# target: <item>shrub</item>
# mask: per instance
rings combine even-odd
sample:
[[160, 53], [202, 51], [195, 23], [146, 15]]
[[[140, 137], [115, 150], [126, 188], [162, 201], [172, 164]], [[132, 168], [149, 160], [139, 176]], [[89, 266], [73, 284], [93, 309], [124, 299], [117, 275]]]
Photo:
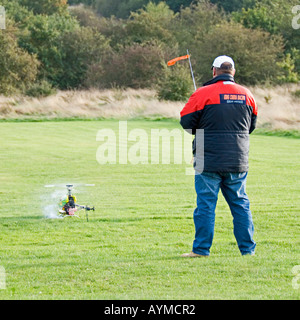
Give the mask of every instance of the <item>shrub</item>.
[[296, 90], [292, 92], [291, 91], [292, 96], [293, 96], [298, 99], [300, 99], [300, 89], [299, 89], [297, 90]]
[[117, 50], [121, 47], [129, 43], [128, 35], [126, 28], [126, 22], [120, 19], [114, 17], [108, 18], [101, 17], [98, 15], [90, 8], [85, 7], [81, 5], [81, 6], [70, 7], [69, 10], [72, 16], [76, 17], [79, 22], [81, 26], [93, 28], [110, 40], [110, 46]]
[[33, 84], [25, 91], [26, 96], [27, 95], [33, 97], [44, 97], [52, 95], [56, 93], [56, 89], [52, 87], [52, 86], [48, 81], [44, 80], [41, 81]]
[[19, 45], [30, 53], [36, 54], [41, 64], [39, 71], [39, 77], [42, 79], [46, 79], [51, 82], [55, 86], [60, 86], [56, 78], [63, 72], [64, 65], [62, 63], [61, 38], [64, 34], [79, 28], [78, 20], [69, 16], [62, 16], [56, 13], [50, 16], [44, 15], [35, 15], [28, 23], [26, 32], [21, 33], [19, 37]]
[[166, 44], [170, 47], [176, 46], [176, 40], [174, 34], [170, 30], [176, 16], [172, 10], [163, 2], [161, 2], [157, 5], [151, 2], [149, 2], [145, 9], [139, 9], [137, 13], [132, 13], [130, 18], [128, 21], [126, 28], [128, 35], [132, 42], [143, 43], [154, 40], [159, 41]]
[[61, 44], [57, 47], [60, 53], [60, 63], [62, 67], [58, 71], [55, 78], [52, 80], [62, 89], [77, 88], [84, 84], [90, 64], [101, 63], [105, 53], [107, 54], [110, 50], [110, 48], [107, 39], [102, 35], [96, 31], [88, 27], [83, 27], [72, 31], [64, 33], [59, 40]]
[[215, 57], [219, 55], [226, 55], [230, 56], [235, 60], [236, 66], [236, 80], [241, 83], [252, 85], [263, 83], [268, 80], [272, 81], [276, 81], [281, 72], [281, 68], [275, 64], [277, 63], [283, 55], [283, 41], [281, 36], [272, 36], [268, 33], [260, 30], [255, 30], [247, 29], [239, 24], [231, 23], [222, 23], [222, 25], [218, 25], [209, 31], [198, 44], [198, 48], [194, 48], [193, 54], [197, 56], [197, 63], [195, 67], [196, 74], [199, 75], [202, 81], [206, 81], [211, 78], [211, 66]]
[[105, 17], [109, 17], [113, 15], [114, 15], [119, 18], [128, 18], [130, 14], [131, 11], [134, 11], [140, 8], [148, 2], [150, 0], [127, 0], [123, 1], [117, 0], [95, 0], [95, 5], [94, 5], [98, 13]]
[[56, 13], [49, 16], [39, 15], [35, 15], [28, 25], [28, 32], [21, 35], [19, 41], [22, 46], [30, 52], [36, 53], [41, 62], [41, 66], [39, 75], [40, 79], [45, 79], [55, 87], [62, 89], [78, 88], [82, 85], [86, 77], [86, 73], [90, 64], [100, 61], [103, 54], [109, 47], [107, 39], [93, 28], [87, 27], [81, 27], [75, 17], [67, 16], [63, 16]]
[[14, 93], [23, 91], [33, 83], [35, 82], [37, 76], [39, 63], [35, 55], [31, 55], [27, 52], [18, 46], [16, 35], [16, 30], [9, 20], [6, 23], [6, 28], [5, 32], [0, 32], [0, 94], [10, 95]]
[[291, 56], [288, 52], [282, 62], [277, 62], [277, 66], [281, 68], [282, 70], [282, 74], [277, 77], [279, 83], [298, 83], [300, 80], [300, 78], [298, 74], [295, 70], [295, 63], [292, 57]]
[[19, 29], [23, 29], [26, 24], [26, 22], [33, 18], [33, 12], [26, 7], [22, 6], [19, 2], [18, 0], [0, 0], [0, 5], [4, 6], [5, 7], [6, 17], [16, 22], [18, 26]]
[[134, 45], [126, 47], [118, 52], [114, 52], [105, 56], [100, 64], [95, 64], [90, 67], [87, 78], [86, 83], [89, 86], [104, 88], [111, 87], [122, 87], [141, 88], [152, 87], [156, 85], [157, 81], [160, 76], [162, 71], [162, 67], [161, 63], [164, 59], [163, 52], [160, 47], [154, 44], [143, 44], [145, 45], [134, 44]]
[[261, 29], [268, 32], [272, 34], [280, 34], [284, 37], [285, 43], [285, 49], [289, 51], [293, 48], [299, 48], [300, 44], [300, 38], [297, 30], [292, 27], [291, 24], [294, 17], [292, 10], [293, 7], [300, 3], [296, 0], [271, 0], [262, 0], [255, 2], [255, 6], [246, 10], [244, 9], [238, 12], [233, 13], [233, 19], [248, 28]]
[[[128, 18], [132, 12], [136, 11], [141, 8], [147, 5], [150, 1], [150, 0], [122, 0], [124, 1], [116, 0], [84, 0], [85, 4], [88, 1], [94, 4], [99, 14], [104, 15], [102, 16], [109, 17], [113, 15], [119, 18]], [[178, 12], [181, 7], [185, 7], [190, 5], [194, 0], [164, 0], [166, 1], [158, 0], [152, 0], [150, 2], [157, 4], [163, 2], [165, 2], [173, 11]], [[69, 2], [74, 3], [83, 2], [82, 0], [69, 0]]]
[[18, 0], [20, 4], [28, 8], [34, 12], [36, 14], [51, 14], [59, 12], [63, 12], [67, 7], [67, 0]]
[[[184, 52], [188, 49], [192, 54], [197, 52], [199, 45], [202, 41], [204, 36], [212, 29], [217, 25], [223, 24], [223, 22], [226, 22], [226, 16], [216, 5], [212, 5], [209, 1], [202, 0], [204, 1], [199, 1], [181, 11], [177, 19], [173, 23], [172, 28], [179, 46], [180, 52]], [[191, 59], [195, 60], [196, 56], [194, 54]], [[196, 58], [199, 59], [200, 55]]]
[[160, 100], [183, 101], [187, 100], [193, 92], [193, 84], [189, 68], [178, 63], [174, 66], [170, 67], [165, 67], [163, 75], [160, 80], [157, 87], [158, 97]]

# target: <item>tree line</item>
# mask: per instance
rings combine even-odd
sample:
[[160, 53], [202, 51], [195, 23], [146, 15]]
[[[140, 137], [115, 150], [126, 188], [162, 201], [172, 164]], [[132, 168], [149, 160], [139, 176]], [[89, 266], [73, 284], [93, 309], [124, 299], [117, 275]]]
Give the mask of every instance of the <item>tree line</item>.
[[188, 64], [184, 61], [169, 68], [165, 61], [184, 54], [189, 49], [198, 86], [211, 78], [211, 62], [217, 55], [226, 54], [232, 56], [236, 63], [236, 81], [245, 85], [278, 84], [299, 81], [300, 69], [300, 43], [299, 31], [292, 28], [293, 6], [297, 5], [298, 0], [230, 0], [201, 0], [197, 1], [185, 0], [166, 1], [146, 0], [38, 0], [0, 0], [0, 5], [4, 6], [6, 11], [6, 29], [0, 31], [0, 94], [9, 95], [19, 93], [31, 95], [44, 95], [52, 93], [54, 89], [66, 90], [66, 89], [127, 87], [136, 88], [157, 88], [160, 98], [178, 100], [183, 99], [193, 91], [193, 87]]

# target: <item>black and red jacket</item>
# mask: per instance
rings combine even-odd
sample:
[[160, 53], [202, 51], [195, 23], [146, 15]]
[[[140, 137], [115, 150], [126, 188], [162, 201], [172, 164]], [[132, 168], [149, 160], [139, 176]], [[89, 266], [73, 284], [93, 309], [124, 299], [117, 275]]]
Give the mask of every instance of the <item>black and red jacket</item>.
[[[203, 87], [194, 92], [181, 112], [181, 124], [184, 129], [190, 129], [194, 135], [197, 129], [204, 129], [204, 166], [203, 171], [210, 172], [243, 172], [248, 171], [249, 135], [255, 128], [257, 115], [257, 106], [254, 98], [251, 92], [246, 88], [235, 83], [233, 76], [226, 74], [222, 74], [205, 83]], [[196, 142], [194, 139], [193, 148], [193, 153], [196, 154]]]

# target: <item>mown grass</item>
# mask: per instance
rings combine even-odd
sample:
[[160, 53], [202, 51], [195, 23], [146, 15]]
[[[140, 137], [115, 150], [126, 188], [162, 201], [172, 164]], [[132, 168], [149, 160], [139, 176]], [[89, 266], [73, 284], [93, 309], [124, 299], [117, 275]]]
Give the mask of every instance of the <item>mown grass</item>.
[[[0, 161], [0, 195], [1, 199], [0, 220], [0, 265], [6, 269], [6, 289], [0, 290], [0, 299], [299, 299], [299, 289], [294, 289], [292, 268], [299, 263], [299, 210], [300, 206], [299, 187], [299, 160], [300, 140], [296, 139], [258, 134], [251, 136], [250, 166], [247, 189], [251, 202], [257, 246], [256, 257], [241, 257], [232, 232], [232, 218], [226, 203], [220, 194], [216, 214], [215, 236], [210, 258], [204, 259], [181, 259], [180, 254], [190, 251], [194, 233], [192, 216], [195, 200], [193, 177], [185, 174], [187, 164], [101, 165], [96, 161], [96, 151], [101, 143], [96, 141], [98, 129], [109, 128], [118, 133], [118, 120], [97, 121], [0, 123], [1, 148]], [[70, 182], [77, 183], [95, 183], [95, 188], [78, 188], [78, 202], [95, 205], [96, 212], [90, 214], [89, 223], [84, 219], [44, 219], [42, 207], [49, 199], [52, 191], [42, 187], [46, 184], [61, 184]], [[138, 121], [128, 121], [128, 130], [139, 128], [147, 131], [165, 128], [171, 130], [180, 126], [174, 121]]]

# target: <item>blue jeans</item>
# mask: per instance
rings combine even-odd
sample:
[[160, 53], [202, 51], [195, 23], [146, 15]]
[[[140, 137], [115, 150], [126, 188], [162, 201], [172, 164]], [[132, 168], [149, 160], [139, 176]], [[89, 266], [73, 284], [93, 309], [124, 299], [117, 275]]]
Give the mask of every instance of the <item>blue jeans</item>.
[[245, 191], [247, 172], [239, 173], [225, 173], [203, 172], [204, 173], [195, 175], [195, 187], [197, 195], [197, 207], [194, 211], [195, 237], [193, 244], [193, 252], [202, 255], [209, 255], [214, 233], [215, 215], [215, 210], [220, 188], [230, 208], [233, 218], [234, 234], [240, 251], [242, 255], [249, 254], [254, 254], [256, 244], [253, 239], [254, 228], [250, 208], [250, 203], [247, 195]]

